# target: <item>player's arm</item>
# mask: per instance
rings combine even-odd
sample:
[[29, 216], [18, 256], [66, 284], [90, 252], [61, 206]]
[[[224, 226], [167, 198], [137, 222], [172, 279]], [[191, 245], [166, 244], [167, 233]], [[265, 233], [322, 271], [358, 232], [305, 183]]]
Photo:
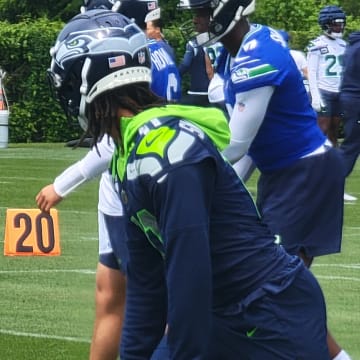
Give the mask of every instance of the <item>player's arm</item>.
[[308, 75], [307, 60], [304, 53], [302, 51], [298, 50], [297, 52], [298, 56], [298, 64], [300, 71], [301, 69], [302, 74], [305, 79], [308, 79]]
[[158, 216], [158, 221], [162, 232], [166, 249], [166, 275], [168, 294], [168, 316], [170, 348], [172, 352], [171, 358], [182, 360], [205, 358], [207, 345], [210, 336], [212, 307], [212, 274], [210, 252], [209, 215], [215, 186], [215, 166], [213, 160], [209, 158], [198, 163], [185, 165], [178, 168], [168, 173], [166, 181], [156, 185], [153, 192], [153, 202], [161, 204]]
[[46, 186], [36, 195], [36, 203], [40, 210], [48, 212], [51, 208], [57, 204], [67, 195], [85, 182], [99, 175], [108, 168], [112, 155], [114, 147], [112, 140], [108, 141], [109, 137], [105, 136], [97, 145], [97, 149], [93, 146], [84, 158], [69, 167], [58, 176], [55, 178], [54, 183]]
[[179, 72], [182, 77], [189, 69], [193, 60], [194, 56], [194, 49], [189, 41], [186, 45], [186, 50], [183, 58], [179, 66]]
[[209, 80], [211, 80], [213, 78], [214, 74], [214, 69], [209, 56], [205, 49], [204, 51], [204, 59], [206, 72]]
[[318, 51], [310, 49], [307, 56], [308, 74], [309, 87], [312, 101], [312, 107], [319, 113], [324, 105], [319, 91], [318, 84], [318, 76], [319, 58]]
[[[127, 265], [126, 311], [125, 318], [120, 347], [120, 355], [121, 359], [150, 359], [151, 355], [164, 334], [166, 323], [167, 306], [166, 297], [166, 289], [164, 273], [164, 263], [161, 253], [156, 249], [152, 245], [145, 235], [144, 230], [131, 221], [128, 225], [129, 240], [127, 246], [129, 257]], [[145, 230], [152, 231], [150, 227]]]
[[139, 233], [129, 240], [129, 253], [126, 316], [121, 345], [121, 358], [148, 359], [163, 333], [167, 314], [168, 328], [168, 340], [170, 344], [170, 358], [179, 360], [200, 359], [205, 358], [211, 327], [212, 299], [212, 286], [209, 231], [209, 215], [212, 195], [214, 190], [215, 177], [211, 160], [205, 160], [197, 164], [180, 166], [171, 171], [160, 181], [155, 181], [148, 187], [150, 196], [156, 209], [156, 223], [159, 227], [165, 251], [163, 259], [159, 254], [143, 236], [142, 241]]
[[221, 75], [215, 72], [214, 75], [211, 80], [208, 87], [208, 98], [210, 103], [219, 103], [224, 102], [225, 98], [224, 89], [224, 81]]
[[243, 157], [247, 152], [261, 125], [264, 119], [269, 102], [274, 91], [273, 86], [266, 86], [247, 91], [236, 95], [236, 101], [231, 116], [229, 125], [231, 133], [231, 140], [229, 145], [223, 152], [226, 158], [233, 164]]

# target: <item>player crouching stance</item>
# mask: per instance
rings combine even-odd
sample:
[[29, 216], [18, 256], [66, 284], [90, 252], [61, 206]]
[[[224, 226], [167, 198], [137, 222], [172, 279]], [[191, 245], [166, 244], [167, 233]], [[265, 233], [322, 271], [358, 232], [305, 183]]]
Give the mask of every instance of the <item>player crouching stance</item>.
[[202, 359], [231, 360], [248, 359], [275, 360], [285, 359], [328, 360], [329, 356], [326, 341], [326, 312], [322, 292], [316, 280], [298, 257], [288, 255], [281, 246], [274, 244], [274, 237], [262, 222], [251, 197], [231, 166], [220, 153], [229, 142], [230, 135], [227, 121], [220, 110], [166, 104], [149, 89], [151, 67], [145, 35], [132, 21], [115, 12], [98, 10], [74, 17], [62, 30], [53, 49], [50, 73], [53, 86], [68, 114], [77, 117], [89, 130], [97, 143], [105, 134], [111, 135], [117, 147], [112, 173], [121, 179], [120, 195], [126, 209], [129, 259], [127, 269], [126, 312], [121, 345], [121, 359], [149, 359], [163, 335], [167, 323], [170, 358], [178, 360]]

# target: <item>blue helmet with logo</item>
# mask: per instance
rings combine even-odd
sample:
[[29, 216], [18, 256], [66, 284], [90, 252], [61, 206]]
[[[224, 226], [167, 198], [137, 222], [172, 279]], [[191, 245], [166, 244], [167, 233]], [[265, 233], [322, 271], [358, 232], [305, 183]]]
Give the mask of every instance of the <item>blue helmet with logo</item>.
[[140, 82], [151, 83], [151, 61], [144, 32], [131, 20], [119, 13], [108, 10], [92, 10], [78, 14], [67, 23], [59, 34], [55, 44], [50, 51], [52, 60], [48, 73], [51, 85], [61, 105], [68, 117], [78, 119], [82, 128], [87, 129], [86, 108], [97, 96], [109, 90], [129, 84]]
[[322, 29], [327, 35], [331, 35], [335, 37], [341, 37], [341, 35], [335, 35], [338, 34], [342, 34], [344, 30], [346, 22], [346, 16], [344, 12], [340, 7], [334, 5], [330, 5], [324, 7], [320, 10], [318, 18], [318, 22]]

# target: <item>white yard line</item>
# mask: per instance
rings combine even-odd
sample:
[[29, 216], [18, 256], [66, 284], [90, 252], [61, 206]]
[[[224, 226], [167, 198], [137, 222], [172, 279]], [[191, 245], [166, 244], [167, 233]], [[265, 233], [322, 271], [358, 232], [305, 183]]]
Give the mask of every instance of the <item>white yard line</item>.
[[34, 270], [0, 270], [0, 274], [7, 274], [28, 273], [77, 273], [87, 275], [92, 275], [96, 273], [96, 270], [86, 269], [36, 269]]
[[36, 338], [51, 339], [64, 341], [68, 341], [84, 343], [88, 343], [92, 342], [89, 339], [74, 337], [51, 335], [35, 333], [21, 332], [10, 330], [4, 329], [0, 329], [0, 333], [3, 334], [15, 336], [30, 337]]
[[323, 264], [313, 264], [311, 267], [311, 268], [316, 267], [335, 267], [339, 268], [354, 269], [360, 269], [360, 263], [358, 264], [345, 264], [347, 263], [341, 264], [335, 264], [325, 263]]
[[360, 278], [350, 277], [334, 276], [330, 276], [316, 275], [317, 280], [318, 279], [327, 280], [332, 280], [330, 281], [336, 280], [347, 281], [360, 282]]

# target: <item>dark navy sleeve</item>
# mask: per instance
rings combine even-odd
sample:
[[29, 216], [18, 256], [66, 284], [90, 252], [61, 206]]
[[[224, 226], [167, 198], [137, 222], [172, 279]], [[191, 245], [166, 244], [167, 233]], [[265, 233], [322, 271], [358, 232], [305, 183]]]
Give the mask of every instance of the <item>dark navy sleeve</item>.
[[169, 330], [168, 337], [171, 359], [184, 360], [205, 358], [211, 330], [212, 300], [212, 275], [210, 249], [209, 216], [215, 184], [215, 163], [209, 158], [195, 164], [184, 165], [172, 170], [168, 173], [165, 181], [155, 183], [152, 190], [152, 196], [154, 204], [158, 204], [156, 215], [165, 246], [166, 279], [168, 292], [168, 320]]
[[128, 360], [148, 360], [164, 334], [167, 314], [166, 295], [166, 290], [163, 259], [161, 255], [151, 244], [137, 225], [129, 222], [128, 226], [131, 234], [131, 241], [127, 242], [129, 256], [127, 270], [126, 307], [125, 318], [120, 347], [120, 351], [121, 359]]
[[186, 45], [186, 50], [182, 62], [181, 60], [181, 64], [179, 66], [179, 71], [181, 76], [183, 76], [189, 69], [193, 60], [194, 54], [194, 49], [191, 45], [189, 41]]

